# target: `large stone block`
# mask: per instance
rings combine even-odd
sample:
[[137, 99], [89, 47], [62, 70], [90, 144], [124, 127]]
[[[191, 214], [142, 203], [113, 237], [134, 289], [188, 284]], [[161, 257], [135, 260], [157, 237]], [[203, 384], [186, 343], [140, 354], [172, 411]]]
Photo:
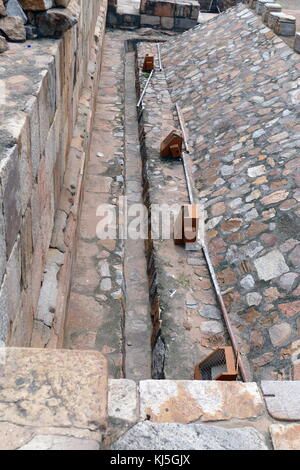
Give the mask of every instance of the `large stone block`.
[[43, 11], [52, 8], [54, 5], [54, 0], [19, 0], [20, 3], [23, 8], [23, 9], [28, 10], [39, 11]]
[[110, 419], [123, 421], [127, 423], [133, 423], [137, 422], [139, 418], [138, 407], [138, 392], [137, 385], [134, 381], [130, 380], [122, 379], [110, 379], [109, 382], [108, 409], [108, 414]]
[[184, 31], [194, 27], [197, 25], [197, 20], [192, 19], [188, 18], [175, 18], [175, 30], [180, 31]]
[[33, 312], [31, 290], [29, 287], [21, 292], [21, 301], [20, 308], [17, 314], [11, 327], [11, 332], [10, 336], [9, 345], [15, 347], [29, 347], [31, 339], [32, 334], [33, 322]]
[[300, 381], [262, 381], [261, 384], [262, 391], [266, 402], [267, 408], [271, 416], [275, 419], [289, 421], [295, 421], [300, 420]]
[[296, 33], [294, 45], [294, 48], [297, 53], [300, 53], [300, 33]]
[[[261, 415], [264, 409], [262, 400], [257, 385], [253, 383], [205, 381], [192, 381], [149, 380], [140, 382], [140, 417], [142, 420], [149, 419], [154, 422], [167, 422], [188, 423], [198, 421], [217, 421], [221, 420], [253, 418]], [[233, 395], [236, 400], [231, 400]]]
[[6, 344], [9, 332], [9, 297], [8, 293], [7, 286], [6, 276], [4, 276], [4, 279], [2, 284], [0, 288], [0, 343], [2, 343]]
[[29, 442], [25, 445], [19, 448], [19, 450], [25, 450], [38, 451], [45, 450], [56, 451], [60, 450], [69, 451], [83, 451], [100, 450], [99, 442], [91, 440], [74, 438], [74, 437], [54, 435], [37, 435]]
[[300, 426], [299, 422], [294, 424], [274, 424], [270, 426], [270, 431], [274, 448], [276, 450], [300, 450]]
[[49, 172], [47, 166], [50, 162], [43, 157], [40, 163], [39, 171], [38, 176], [38, 185], [39, 199], [41, 214], [40, 224], [41, 228], [41, 235], [43, 246], [43, 251], [44, 255], [47, 253], [49, 246], [52, 234], [53, 225], [54, 217], [54, 193], [53, 174]]
[[166, 17], [174, 17], [175, 15], [175, 3], [170, 0], [160, 0], [155, 2], [154, 13], [155, 16]]
[[32, 188], [32, 162], [30, 146], [29, 119], [26, 119], [19, 141], [19, 160], [20, 182], [20, 186], [21, 208], [22, 216], [24, 216], [26, 210], [30, 200]]
[[5, 229], [3, 213], [2, 199], [1, 190], [1, 185], [0, 187], [0, 285], [1, 285], [5, 271], [6, 267], [6, 248], [5, 233]]
[[40, 125], [38, 109], [38, 102], [34, 96], [29, 102], [27, 106], [28, 117], [29, 123], [29, 132], [30, 146], [31, 158], [32, 176], [33, 182], [36, 178], [37, 174], [40, 160], [41, 156], [40, 135]]
[[26, 32], [23, 20], [19, 17], [15, 16], [8, 16], [4, 17], [0, 17], [0, 32], [12, 42], [24, 42], [26, 39]]
[[19, 164], [19, 155], [17, 146], [14, 146], [8, 153], [6, 157], [0, 163], [0, 179], [2, 188], [5, 232], [7, 252], [7, 257], [9, 257], [13, 246], [16, 240], [21, 224], [21, 189]]
[[32, 220], [31, 209], [32, 208], [28, 207], [23, 218], [22, 222], [20, 238], [21, 248], [21, 256], [22, 278], [22, 285], [23, 289], [27, 289], [27, 287], [31, 285], [31, 274], [33, 253], [32, 234]]
[[200, 424], [190, 424], [160, 423], [160, 424], [147, 421], [139, 423], [128, 431], [112, 445], [112, 450], [199, 450], [268, 450], [265, 439], [261, 434], [254, 429], [249, 427], [228, 429]]
[[141, 24], [141, 26], [156, 26], [160, 25], [160, 18], [158, 17], [153, 15], [149, 15], [141, 14], [140, 20]]
[[20, 242], [19, 236], [11, 252], [11, 254], [6, 266], [6, 271], [0, 293], [0, 340], [8, 343], [10, 339], [12, 325], [15, 319], [18, 315], [21, 309], [21, 265]]
[[175, 5], [175, 16], [178, 17], [189, 18], [191, 14], [192, 5], [187, 2], [186, 3], [182, 2], [179, 3], [178, 0]]
[[107, 416], [107, 363], [105, 357], [96, 352], [7, 348], [5, 360], [0, 366], [0, 421], [22, 425], [43, 428], [46, 434], [53, 434], [53, 430], [49, 433], [50, 428], [75, 428], [80, 429], [90, 436], [90, 431], [98, 432], [106, 428]]
[[59, 450], [98, 450], [102, 439], [102, 432], [106, 429], [107, 419], [107, 361], [101, 354], [94, 352], [71, 351], [61, 350], [50, 351], [33, 349], [6, 348], [0, 362], [0, 446], [1, 450], [12, 450], [26, 446], [25, 450]]
[[162, 29], [170, 30], [174, 29], [174, 18], [165, 17], [161, 17], [161, 25]]

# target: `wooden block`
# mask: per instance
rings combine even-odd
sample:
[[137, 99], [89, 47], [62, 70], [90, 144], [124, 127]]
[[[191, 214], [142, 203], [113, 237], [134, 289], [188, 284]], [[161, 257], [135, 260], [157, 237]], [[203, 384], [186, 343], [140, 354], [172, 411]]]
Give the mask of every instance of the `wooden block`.
[[183, 138], [182, 137], [179, 132], [179, 131], [174, 130], [167, 136], [161, 144], [160, 150], [160, 154], [162, 158], [166, 158], [170, 157], [177, 158], [181, 157], [182, 153]]
[[146, 54], [144, 61], [143, 68], [143, 72], [148, 72], [154, 70], [155, 67], [154, 62], [154, 55], [152, 54]]
[[199, 206], [190, 204], [182, 206], [174, 225], [174, 238], [175, 244], [179, 244], [194, 243], [197, 241], [197, 237], [199, 228]]

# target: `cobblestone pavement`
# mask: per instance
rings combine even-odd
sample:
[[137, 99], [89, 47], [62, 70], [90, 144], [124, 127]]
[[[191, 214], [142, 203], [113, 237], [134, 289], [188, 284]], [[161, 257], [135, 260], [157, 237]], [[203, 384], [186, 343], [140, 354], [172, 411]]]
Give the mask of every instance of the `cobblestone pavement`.
[[190, 135], [190, 143], [193, 148], [193, 174], [200, 198], [206, 203], [209, 246], [230, 316], [239, 334], [242, 352], [248, 356], [256, 378], [292, 378], [293, 361], [297, 361], [299, 354], [300, 314], [300, 238], [299, 141], [300, 57], [261, 22], [255, 13], [241, 5], [220, 15], [206, 24], [184, 33], [179, 40], [173, 38], [162, 50], [163, 62], [172, 99], [180, 104]]
[[[151, 289], [153, 309], [156, 305], [155, 299], [159, 296], [161, 331], [154, 350], [153, 372], [155, 378], [180, 379], [193, 379], [195, 365], [210, 353], [213, 348], [229, 344], [205, 261], [201, 252], [186, 251], [182, 247], [174, 245], [174, 240], [153, 240], [153, 246], [149, 248], [150, 280], [154, 279]], [[179, 124], [168, 90], [164, 72], [156, 71], [147, 90], [144, 100], [143, 124], [145, 133], [143, 150], [145, 185], [148, 190], [145, 198], [149, 204], [184, 204], [189, 202], [183, 167], [180, 161], [161, 160], [159, 150], [161, 142], [174, 128], [178, 128]], [[138, 60], [141, 90], [148, 78], [141, 71], [145, 54], [151, 52], [157, 55], [156, 45], [143, 43], [138, 46]], [[167, 229], [167, 221], [163, 225]], [[153, 273], [151, 265], [155, 266]]]

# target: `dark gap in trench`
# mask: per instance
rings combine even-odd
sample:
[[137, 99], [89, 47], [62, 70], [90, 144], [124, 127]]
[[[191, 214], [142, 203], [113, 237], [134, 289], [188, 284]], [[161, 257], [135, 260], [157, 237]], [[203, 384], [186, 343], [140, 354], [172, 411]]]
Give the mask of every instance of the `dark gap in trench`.
[[[139, 133], [140, 153], [142, 161], [143, 200], [148, 210], [149, 219], [148, 224], [148, 238], [145, 242], [145, 253], [147, 264], [147, 271], [149, 286], [149, 297], [151, 312], [152, 327], [151, 346], [152, 353], [151, 364], [152, 373], [151, 374], [153, 379], [165, 379], [164, 369], [166, 349], [165, 342], [160, 329], [157, 331], [155, 320], [159, 314], [160, 308], [157, 280], [157, 268], [154, 254], [153, 243], [151, 239], [151, 202], [149, 198], [149, 183], [147, 173], [147, 153], [145, 143], [145, 135], [143, 117], [143, 112], [138, 117], [138, 127]], [[136, 103], [141, 95], [141, 90], [139, 78], [138, 58], [137, 45], [141, 42], [158, 43], [165, 42], [164, 40], [146, 39], [140, 39], [138, 38], [125, 41], [125, 53], [134, 52], [135, 56], [135, 75]]]

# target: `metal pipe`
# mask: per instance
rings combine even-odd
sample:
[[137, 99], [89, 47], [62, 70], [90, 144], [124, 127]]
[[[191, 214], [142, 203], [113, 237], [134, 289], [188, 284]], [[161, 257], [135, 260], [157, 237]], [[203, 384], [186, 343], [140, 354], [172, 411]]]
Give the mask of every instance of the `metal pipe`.
[[163, 69], [162, 65], [161, 56], [160, 44], [158, 42], [157, 47], [158, 56], [159, 64], [159, 71], [162, 71]]
[[182, 159], [183, 165], [186, 181], [188, 192], [190, 204], [194, 204], [194, 199], [193, 194], [192, 187], [189, 175], [187, 164], [184, 153], [182, 155]]
[[139, 100], [137, 104], [137, 107], [139, 107], [143, 99], [149, 84], [152, 78], [154, 72], [154, 68], [153, 70], [151, 70], [150, 76], [149, 76], [145, 86]]
[[[213, 265], [210, 258], [209, 252], [204, 240], [202, 240], [202, 250], [206, 261], [216, 294], [223, 316], [236, 357], [238, 366], [243, 380], [245, 382], [249, 381], [249, 378], [241, 358], [237, 342], [231, 324], [227, 310], [225, 305], [220, 287], [217, 278]], [[192, 187], [189, 175], [188, 168], [185, 158], [185, 154], [183, 152], [182, 159], [183, 165], [186, 181], [190, 203], [194, 205], [194, 199], [193, 194]], [[176, 107], [183, 136], [186, 149], [188, 149], [188, 145], [186, 136], [185, 125], [183, 117], [181, 114], [178, 104], [176, 104]]]
[[228, 314], [223, 298], [219, 284], [216, 276], [215, 271], [210, 258], [209, 252], [203, 239], [202, 248], [203, 252], [215, 290], [217, 298], [221, 308], [223, 316], [229, 335], [236, 357], [238, 365], [243, 381], [245, 382], [249, 381], [248, 375], [244, 367], [244, 365], [240, 356], [240, 353], [230, 321]]
[[176, 108], [179, 120], [180, 126], [182, 131], [184, 143], [185, 144], [186, 152], [189, 153], [189, 147], [188, 143], [186, 127], [184, 121], [179, 105], [176, 102]]

